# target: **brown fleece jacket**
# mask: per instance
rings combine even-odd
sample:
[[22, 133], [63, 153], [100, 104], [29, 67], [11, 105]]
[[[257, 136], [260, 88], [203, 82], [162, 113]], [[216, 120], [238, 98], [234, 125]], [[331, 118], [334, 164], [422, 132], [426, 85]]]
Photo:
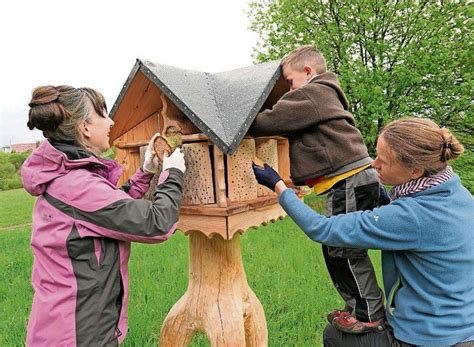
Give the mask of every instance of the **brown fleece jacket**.
[[288, 137], [290, 146], [291, 178], [296, 185], [303, 185], [306, 180], [328, 175], [365, 158], [369, 158], [368, 152], [360, 132], [355, 126], [354, 118], [348, 110], [348, 102], [334, 73], [327, 72], [317, 76], [306, 85], [296, 90], [286, 93], [273, 107], [258, 114], [249, 130], [250, 136], [263, 136], [282, 135]]

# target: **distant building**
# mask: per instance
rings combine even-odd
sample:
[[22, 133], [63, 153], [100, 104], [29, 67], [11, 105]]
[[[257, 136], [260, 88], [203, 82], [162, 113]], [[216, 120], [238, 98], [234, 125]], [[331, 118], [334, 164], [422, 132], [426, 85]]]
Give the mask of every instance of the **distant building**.
[[9, 145], [3, 145], [1, 148], [2, 151], [6, 153], [10, 153], [11, 151], [11, 146]]
[[[19, 143], [17, 144], [12, 144], [8, 147], [10, 147], [10, 151], [9, 152], [21, 153], [30, 150], [34, 150], [39, 145], [36, 143]], [[8, 146], [3, 146], [6, 147]]]

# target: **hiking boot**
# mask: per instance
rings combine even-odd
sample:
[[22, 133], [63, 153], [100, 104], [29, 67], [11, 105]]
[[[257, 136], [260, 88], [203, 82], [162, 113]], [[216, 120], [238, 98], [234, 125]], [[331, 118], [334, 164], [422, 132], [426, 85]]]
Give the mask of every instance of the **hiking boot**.
[[354, 334], [359, 334], [371, 332], [379, 332], [385, 330], [385, 318], [376, 321], [370, 322], [362, 322], [358, 320], [354, 316], [350, 315], [341, 315], [333, 319], [332, 324], [339, 330], [347, 333]]
[[351, 312], [350, 312], [343, 310], [334, 310], [328, 314], [326, 318], [327, 318], [327, 321], [332, 324], [335, 318], [339, 318], [341, 316], [347, 315], [351, 315]]

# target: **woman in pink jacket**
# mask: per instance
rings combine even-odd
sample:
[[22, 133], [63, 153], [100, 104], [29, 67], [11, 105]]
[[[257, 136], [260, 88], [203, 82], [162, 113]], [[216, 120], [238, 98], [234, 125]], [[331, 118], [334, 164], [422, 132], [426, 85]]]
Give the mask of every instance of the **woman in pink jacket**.
[[24, 187], [31, 194], [38, 197], [33, 212], [33, 226], [31, 244], [34, 255], [32, 282], [35, 292], [28, 327], [27, 346], [114, 346], [122, 342], [127, 332], [128, 274], [128, 263], [130, 252], [130, 242], [157, 243], [167, 240], [176, 229], [182, 193], [182, 183], [185, 166], [183, 154], [178, 149], [164, 160], [153, 202], [140, 199], [148, 189], [150, 181], [157, 170], [158, 162], [153, 151], [153, 138], [148, 145], [143, 166], [119, 190], [115, 185], [123, 170], [115, 161], [102, 159], [97, 155], [109, 148], [109, 132], [114, 123], [108, 116], [104, 97], [98, 92], [89, 88], [75, 88], [68, 86], [43, 86], [34, 89], [30, 104], [28, 127], [42, 130], [46, 139], [25, 162], [21, 171]]

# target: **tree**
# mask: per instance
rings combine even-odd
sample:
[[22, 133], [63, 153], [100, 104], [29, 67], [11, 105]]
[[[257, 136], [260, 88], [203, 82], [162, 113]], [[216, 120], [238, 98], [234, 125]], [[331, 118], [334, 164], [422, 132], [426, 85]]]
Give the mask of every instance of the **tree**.
[[261, 41], [254, 50], [254, 57], [261, 62], [280, 58], [296, 47], [305, 44], [315, 44], [325, 55], [329, 69], [338, 74], [342, 85], [351, 103], [351, 109], [369, 147], [373, 151], [377, 134], [387, 122], [405, 116], [429, 117], [439, 124], [470, 135], [474, 132], [474, 120], [472, 108], [473, 83], [472, 68], [474, 62], [472, 18], [474, 7], [466, 1], [362, 0], [346, 1], [324, 0], [262, 0], [250, 3], [248, 14], [251, 21], [251, 29], [259, 34]]
[[14, 164], [9, 161], [10, 154], [4, 153], [0, 151], [0, 190], [4, 190], [16, 188], [21, 187], [21, 181]]
[[23, 152], [19, 153], [17, 153], [13, 152], [8, 155], [8, 159], [10, 163], [14, 165], [16, 171], [19, 172], [21, 167], [23, 163], [26, 159], [31, 153], [32, 152], [31, 150]]

